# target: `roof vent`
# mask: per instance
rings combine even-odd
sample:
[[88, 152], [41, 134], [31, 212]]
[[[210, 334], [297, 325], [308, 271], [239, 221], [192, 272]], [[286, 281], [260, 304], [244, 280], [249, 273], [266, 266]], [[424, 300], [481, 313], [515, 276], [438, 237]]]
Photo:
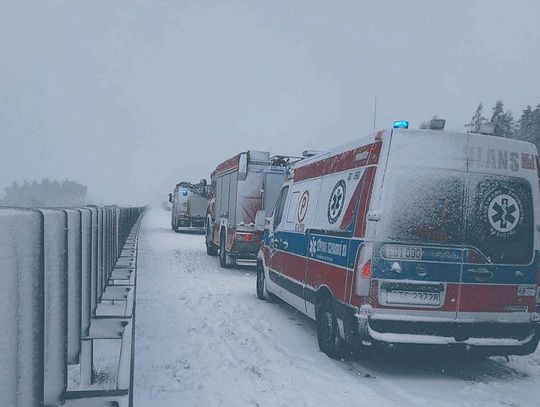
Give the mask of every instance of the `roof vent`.
[[304, 150], [302, 153], [302, 157], [307, 158], [312, 157], [321, 153], [320, 151], [312, 150]]
[[434, 130], [443, 130], [445, 126], [446, 120], [444, 119], [434, 118], [429, 121], [429, 129]]
[[482, 123], [479, 127], [478, 133], [485, 135], [493, 135], [495, 131], [495, 124], [493, 123]]

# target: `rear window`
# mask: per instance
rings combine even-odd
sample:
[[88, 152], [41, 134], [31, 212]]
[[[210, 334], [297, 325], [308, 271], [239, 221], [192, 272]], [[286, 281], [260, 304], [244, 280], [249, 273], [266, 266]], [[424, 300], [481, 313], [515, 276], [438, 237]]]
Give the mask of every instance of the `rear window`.
[[411, 170], [407, 169], [398, 173], [388, 174], [385, 179], [383, 202], [385, 206], [383, 215], [385, 227], [385, 238], [398, 241], [461, 245], [463, 241], [464, 218], [463, 209], [465, 181], [461, 173]]
[[487, 262], [498, 264], [527, 264], [531, 262], [534, 254], [534, 223], [532, 190], [529, 182], [523, 179], [509, 177], [469, 174], [459, 172], [439, 171], [424, 171], [405, 169], [385, 175], [383, 200], [384, 204], [383, 218], [384, 239], [411, 243], [456, 245], [474, 248], [484, 256]]
[[472, 175], [469, 182], [469, 195], [467, 209], [465, 243], [477, 249], [488, 258], [490, 262], [501, 264], [526, 264], [531, 262], [533, 257], [534, 231], [533, 202], [531, 186], [529, 182], [524, 179], [496, 176]]

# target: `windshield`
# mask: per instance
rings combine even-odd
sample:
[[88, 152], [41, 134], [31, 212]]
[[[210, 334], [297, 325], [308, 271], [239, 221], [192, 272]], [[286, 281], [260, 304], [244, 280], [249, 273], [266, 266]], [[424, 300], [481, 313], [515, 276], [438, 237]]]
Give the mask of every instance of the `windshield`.
[[499, 264], [527, 264], [532, 260], [534, 225], [531, 186], [526, 180], [507, 177], [480, 175], [468, 175], [459, 172], [427, 171], [405, 169], [387, 174], [383, 194], [383, 219], [384, 239], [405, 242], [432, 244], [462, 245], [474, 248], [484, 255], [486, 261]]

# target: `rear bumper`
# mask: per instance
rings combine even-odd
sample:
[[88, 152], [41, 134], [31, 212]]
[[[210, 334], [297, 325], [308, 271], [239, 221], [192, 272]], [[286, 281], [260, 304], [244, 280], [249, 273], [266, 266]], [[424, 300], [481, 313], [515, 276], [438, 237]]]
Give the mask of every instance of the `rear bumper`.
[[205, 217], [178, 217], [176, 220], [176, 225], [179, 229], [184, 230], [194, 230], [205, 231]]
[[473, 350], [476, 348], [490, 355], [522, 355], [534, 352], [540, 339], [540, 323], [536, 322], [522, 323], [477, 322], [467, 322], [447, 320], [440, 320], [425, 318], [405, 318], [402, 314], [393, 319], [386, 314], [381, 320], [367, 312], [360, 312], [356, 314], [359, 335], [362, 340], [370, 340], [390, 344], [441, 345], [465, 345]]
[[260, 246], [260, 242], [256, 241], [235, 241], [232, 248], [231, 252], [228, 254], [233, 258], [249, 260], [254, 260], [256, 263], [257, 256]]

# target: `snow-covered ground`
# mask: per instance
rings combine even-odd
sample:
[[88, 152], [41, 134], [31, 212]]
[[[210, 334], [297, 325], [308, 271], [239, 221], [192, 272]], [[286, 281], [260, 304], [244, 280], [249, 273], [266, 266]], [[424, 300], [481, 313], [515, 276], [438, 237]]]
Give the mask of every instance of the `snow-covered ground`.
[[145, 215], [139, 243], [135, 370], [135, 407], [160, 406], [436, 406], [540, 406], [540, 352], [528, 357], [494, 358], [483, 360], [462, 360], [446, 355], [441, 356], [424, 353], [414, 355], [361, 353], [341, 361], [332, 360], [318, 350], [315, 333], [314, 323], [283, 303], [260, 302], [255, 295], [255, 275], [252, 269], [220, 269], [218, 259], [206, 256], [203, 235], [175, 234], [170, 228], [170, 212], [155, 208]]

